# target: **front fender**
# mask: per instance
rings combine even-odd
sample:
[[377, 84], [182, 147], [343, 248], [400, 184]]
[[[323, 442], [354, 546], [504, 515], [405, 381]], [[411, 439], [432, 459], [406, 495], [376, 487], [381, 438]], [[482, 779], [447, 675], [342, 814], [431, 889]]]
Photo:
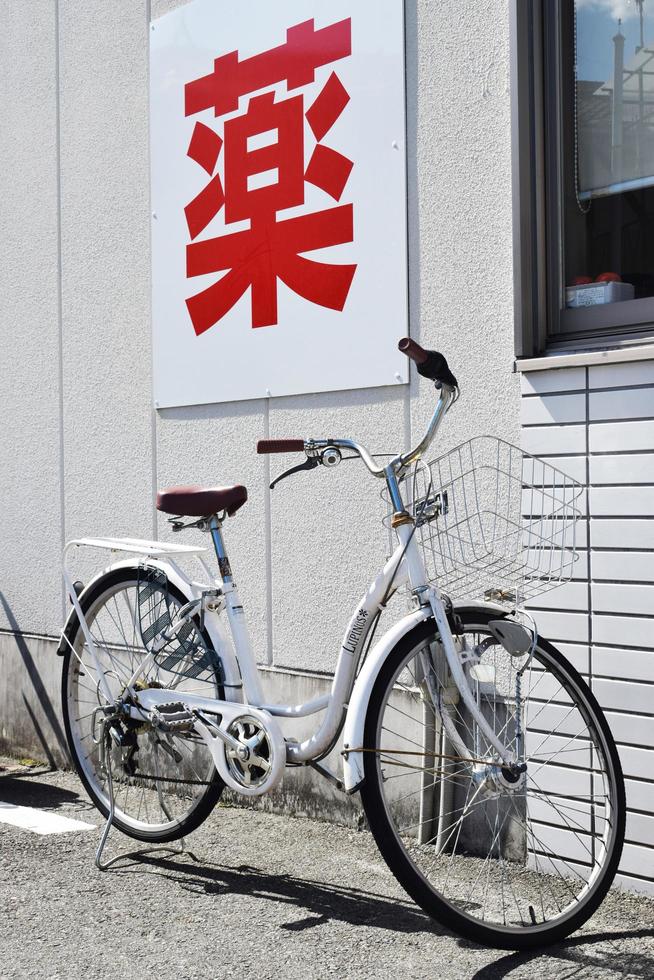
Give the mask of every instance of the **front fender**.
[[349, 703], [343, 733], [343, 782], [347, 793], [355, 792], [364, 778], [363, 765], [363, 752], [351, 750], [363, 747], [365, 719], [372, 690], [380, 670], [386, 660], [399, 641], [419, 624], [432, 617], [431, 607], [424, 606], [405, 616], [390, 628], [371, 650], [356, 680]]
[[[368, 656], [356, 680], [350, 700], [343, 732], [343, 780], [346, 793], [353, 793], [358, 789], [364, 778], [363, 753], [355, 750], [363, 747], [365, 721], [371, 694], [381, 668], [399, 641], [417, 626], [426, 620], [432, 618], [432, 612], [430, 606], [424, 606], [405, 616], [390, 629], [377, 643]], [[467, 611], [484, 612], [499, 618], [507, 615], [507, 609], [494, 603], [476, 602], [468, 602], [461, 603], [454, 602], [454, 611], [460, 615]]]

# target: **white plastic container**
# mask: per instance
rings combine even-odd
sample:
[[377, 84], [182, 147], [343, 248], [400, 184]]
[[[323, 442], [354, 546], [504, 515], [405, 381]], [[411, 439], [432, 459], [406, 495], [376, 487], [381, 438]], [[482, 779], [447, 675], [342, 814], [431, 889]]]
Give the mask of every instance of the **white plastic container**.
[[634, 299], [634, 286], [629, 283], [610, 281], [608, 282], [595, 282], [587, 284], [566, 287], [566, 308], [576, 308], [611, 303]]

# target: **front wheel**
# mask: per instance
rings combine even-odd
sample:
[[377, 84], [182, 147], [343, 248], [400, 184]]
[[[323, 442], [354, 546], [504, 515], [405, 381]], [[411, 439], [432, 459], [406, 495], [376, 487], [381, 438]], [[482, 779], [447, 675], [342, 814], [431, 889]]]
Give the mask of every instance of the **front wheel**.
[[470, 610], [463, 612], [464, 633], [456, 640], [465, 657], [469, 681], [483, 716], [517, 762], [513, 769], [504, 768], [464, 705], [449, 674], [433, 620], [426, 621], [401, 640], [383, 666], [372, 692], [365, 724], [362, 800], [368, 822], [385, 861], [405, 889], [428, 914], [474, 942], [514, 950], [554, 943], [581, 926], [599, 906], [617, 871], [624, 836], [625, 798], [622, 773], [614, 741], [597, 701], [579, 674], [553, 646], [540, 637], [532, 656], [512, 657], [494, 638], [487, 624], [498, 617]]

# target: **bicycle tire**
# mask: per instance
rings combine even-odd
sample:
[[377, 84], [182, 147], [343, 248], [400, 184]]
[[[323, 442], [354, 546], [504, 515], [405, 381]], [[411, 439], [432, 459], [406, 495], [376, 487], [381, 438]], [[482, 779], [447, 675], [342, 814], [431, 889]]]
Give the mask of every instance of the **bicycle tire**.
[[[464, 894], [456, 903], [432, 884], [418, 862], [418, 856], [427, 845], [415, 842], [405, 830], [404, 838], [393, 818], [389, 799], [396, 790], [383, 787], [390, 781], [383, 771], [384, 754], [379, 748], [384, 739], [383, 716], [391, 692], [397, 692], [396, 682], [403, 665], [409, 662], [413, 654], [436, 637], [436, 628], [433, 620], [429, 620], [414, 629], [398, 643], [385, 662], [373, 687], [365, 721], [364, 746], [372, 750], [364, 753], [364, 780], [361, 787], [362, 802], [369, 825], [383, 858], [401, 885], [430, 916], [459, 934], [477, 943], [507, 949], [522, 950], [550, 944], [559, 941], [582, 925], [599, 906], [610, 887], [618, 867], [623, 844], [626, 808], [623, 776], [617, 751], [608, 724], [591, 690], [573, 666], [546, 640], [539, 638], [534, 655], [538, 667], [536, 671], [537, 683], [543, 683], [538, 678], [544, 664], [566, 690], [585, 721], [601, 748], [602, 761], [607, 768], [607, 779], [611, 792], [610, 809], [607, 795], [603, 810], [606, 820], [603, 825], [598, 819], [598, 827], [604, 826], [604, 836], [609, 839], [600, 870], [585, 872], [588, 879], [585, 888], [580, 886], [581, 897], [578, 906], [572, 906], [550, 921], [545, 921], [545, 903], [540, 895], [543, 906], [543, 921], [539, 923], [532, 905], [528, 922], [507, 922], [505, 910], [503, 923], [483, 920], [487, 902], [484, 897], [481, 919], [472, 914], [471, 908], [480, 904], [478, 893], [466, 902]], [[460, 828], [449, 856], [445, 858], [446, 850], [423, 860], [424, 867], [436, 867], [442, 856], [460, 875], [463, 865], [481, 860], [474, 855], [474, 844], [471, 855], [464, 854], [465, 847], [453, 858], [461, 833]], [[542, 838], [533, 832], [534, 819], [524, 816], [532, 822], [531, 845], [527, 832], [525, 853], [533, 867], [525, 869], [521, 887], [534, 876], [534, 859], [537, 873], [539, 857], [545, 867], [550, 867], [542, 851]], [[464, 634], [489, 634], [488, 623], [498, 617], [473, 610], [461, 610]], [[490, 845], [500, 854], [496, 865], [501, 868], [502, 901], [504, 897], [506, 867], [510, 863], [502, 857], [503, 844], [497, 832]], [[525, 815], [543, 803], [542, 790], [534, 791], [536, 804], [529, 804], [529, 776], [530, 762], [525, 777]], [[579, 822], [579, 830], [565, 826], [563, 834], [572, 838], [566, 845], [570, 844], [575, 832], [588, 850], [585, 827]], [[465, 805], [461, 809], [460, 823], [472, 816], [472, 806], [466, 811], [469, 798], [467, 794]], [[551, 772], [561, 779], [561, 773], [551, 759], [543, 765], [552, 767]], [[553, 697], [545, 706], [551, 712], [560, 707]], [[559, 893], [564, 889], [560, 881], [547, 870], [547, 875], [553, 879]], [[585, 811], [585, 804], [574, 803], [581, 808], [571, 820], [581, 822], [580, 812]], [[590, 798], [588, 815], [601, 811]], [[560, 857], [550, 858], [552, 869], [557, 869], [562, 861]], [[496, 867], [493, 866], [493, 886], [498, 892]], [[501, 794], [491, 800], [500, 811]], [[461, 773], [451, 780], [454, 786], [463, 781]], [[454, 764], [442, 761], [442, 774]], [[407, 805], [405, 800], [395, 806], [398, 812]], [[420, 798], [424, 799], [424, 782], [420, 782]], [[392, 758], [393, 749], [387, 749], [385, 759]], [[396, 757], [401, 765], [406, 765], [405, 756]], [[537, 714], [532, 714], [532, 728], [536, 727]], [[550, 792], [550, 797], [563, 803], [563, 799]], [[573, 749], [578, 753], [587, 749], [580, 741], [581, 748]], [[556, 829], [545, 825], [549, 832], [556, 836]], [[566, 874], [557, 871], [563, 880], [569, 876], [565, 867]], [[572, 810], [572, 803], [563, 804], [565, 810]], [[553, 731], [548, 737], [556, 739], [560, 737]], [[491, 876], [489, 864], [486, 874], [489, 881]], [[590, 763], [594, 766], [592, 753], [589, 749]], [[578, 755], [570, 757], [577, 765]], [[515, 903], [520, 912], [519, 900], [515, 897]], [[557, 812], [567, 815], [559, 806]], [[409, 826], [414, 838], [417, 832]], [[482, 798], [481, 809], [487, 808]], [[427, 766], [423, 766], [422, 781]], [[591, 830], [596, 825], [591, 818]], [[445, 889], [450, 885], [446, 878]], [[535, 700], [534, 707], [541, 703]], [[494, 897], [489, 904], [493, 907]], [[569, 862], [574, 871], [575, 865]]]
[[[83, 670], [73, 650], [80, 651], [85, 643], [77, 614], [73, 613], [66, 627], [62, 676], [62, 709], [65, 729], [70, 755], [83, 786], [97, 809], [107, 818], [109, 811], [108, 795], [104, 790], [106, 779], [102, 779], [89, 752], [82, 751], [79, 723], [72, 711], [76, 703], [73, 693], [75, 671], [83, 676]], [[116, 828], [131, 838], [150, 843], [164, 843], [173, 841], [189, 834], [205, 821], [219, 800], [225, 785], [211, 762], [207, 762], [207, 771], [202, 773], [204, 780], [191, 780], [190, 785], [198, 785], [198, 792], [189, 809], [171, 819], [167, 819], [149, 826], [147, 821], [137, 820], [122, 811], [117, 803], [113, 824]], [[93, 629], [94, 617], [106, 604], [103, 600], [108, 600], [122, 589], [138, 588], [139, 566], [112, 569], [80, 597], [81, 609]], [[159, 799], [159, 791], [171, 783], [179, 788], [188, 784], [181, 778], [172, 777], [169, 782], [157, 772], [158, 779], [135, 776], [132, 781], [141, 780], [141, 790], [145, 794], [145, 783], [154, 784]], [[170, 598], [176, 605], [182, 606], [188, 599], [169, 581], [167, 587]], [[208, 681], [215, 690], [215, 697], [225, 697], [218, 671], [214, 670]], [[207, 647], [211, 647], [210, 636], [204, 631], [198, 631]], [[172, 748], [180, 754], [181, 738], [175, 735]], [[129, 794], [129, 777], [125, 777], [128, 787]]]

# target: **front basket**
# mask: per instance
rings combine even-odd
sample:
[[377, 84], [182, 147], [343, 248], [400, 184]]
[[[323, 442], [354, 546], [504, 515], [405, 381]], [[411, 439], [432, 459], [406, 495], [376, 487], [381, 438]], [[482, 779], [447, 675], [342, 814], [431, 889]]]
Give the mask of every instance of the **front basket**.
[[422, 548], [428, 578], [453, 599], [482, 599], [517, 606], [571, 579], [576, 558], [576, 525], [581, 516], [580, 503], [583, 487], [556, 468], [496, 437], [482, 436], [471, 439], [429, 464], [421, 462], [405, 475], [401, 485], [407, 509], [415, 521], [417, 537]]

